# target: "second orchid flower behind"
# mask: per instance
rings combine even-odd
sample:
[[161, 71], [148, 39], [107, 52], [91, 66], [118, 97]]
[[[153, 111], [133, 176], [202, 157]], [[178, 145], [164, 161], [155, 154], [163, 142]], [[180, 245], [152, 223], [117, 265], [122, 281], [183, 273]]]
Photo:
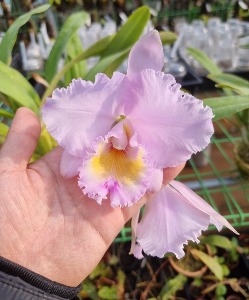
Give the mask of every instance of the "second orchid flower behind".
[[110, 80], [105, 74], [97, 74], [94, 83], [80, 79], [73, 80], [69, 87], [55, 90], [42, 109], [42, 116], [48, 130], [64, 150], [61, 160], [61, 174], [66, 177], [78, 176], [78, 185], [87, 196], [95, 200], [100, 204], [104, 201], [109, 201], [112, 207], [120, 207], [131, 206], [147, 192], [155, 192], [154, 196], [147, 204], [141, 220], [138, 224], [138, 215], [133, 218], [132, 225], [133, 233], [131, 251], [138, 259], [143, 256], [142, 251], [150, 255], [161, 257], [168, 252], [174, 252], [178, 258], [184, 256], [183, 245], [189, 240], [196, 241], [202, 230], [208, 229], [209, 224], [213, 224], [220, 230], [224, 225], [236, 233], [235, 229], [207, 203], [184, 185], [176, 181], [171, 182], [168, 186], [162, 187], [164, 168], [176, 166], [187, 161], [192, 154], [202, 150], [209, 144], [213, 131], [212, 119], [213, 113], [209, 107], [203, 107], [203, 102], [181, 91], [173, 76], [161, 72], [164, 62], [164, 54], [159, 34], [155, 29], [141, 38], [132, 48], [129, 57], [127, 75], [115, 72]]

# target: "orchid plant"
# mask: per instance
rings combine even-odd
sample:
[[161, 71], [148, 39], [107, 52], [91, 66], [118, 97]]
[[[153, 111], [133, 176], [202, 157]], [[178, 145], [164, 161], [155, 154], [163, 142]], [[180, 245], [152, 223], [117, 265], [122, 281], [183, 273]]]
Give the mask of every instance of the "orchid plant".
[[[206, 69], [208, 73], [207, 77], [216, 83], [216, 87], [222, 89], [225, 96], [206, 100], [208, 104], [208, 102], [211, 104], [216, 105], [216, 103], [220, 101], [224, 101], [224, 106], [228, 105], [228, 103], [233, 103], [233, 106], [231, 106], [231, 110], [229, 115], [233, 115], [236, 117], [237, 121], [235, 125], [239, 128], [241, 135], [241, 139], [235, 146], [234, 152], [236, 161], [239, 168], [248, 176], [249, 172], [249, 96], [249, 81], [235, 74], [225, 73], [204, 53], [198, 49], [191, 48], [187, 50], [191, 56], [201, 65]], [[244, 108], [241, 110], [242, 106]]]
[[184, 255], [183, 246], [189, 240], [197, 242], [202, 230], [206, 230], [210, 224], [214, 224], [219, 231], [224, 225], [237, 234], [239, 234], [227, 221], [202, 199], [182, 183], [173, 180], [168, 186], [163, 186], [163, 169], [176, 166], [185, 162], [194, 154], [207, 146], [214, 131], [212, 123], [213, 113], [210, 107], [204, 107], [203, 102], [188, 94], [181, 91], [173, 76], [161, 72], [164, 62], [163, 49], [159, 33], [153, 30], [141, 38], [132, 48], [129, 55], [127, 75], [115, 71], [111, 79], [102, 73], [96, 75], [94, 83], [80, 79], [75, 80], [66, 88], [56, 89], [42, 108], [42, 116], [49, 132], [64, 149], [60, 166], [61, 174], [67, 178], [78, 176], [78, 184], [83, 193], [100, 204], [104, 201], [109, 201], [112, 207], [123, 207], [132, 205], [148, 192], [153, 193], [152, 199], [146, 204], [143, 216], [139, 222], [139, 213], [132, 219], [132, 238], [131, 253], [141, 259], [144, 253], [154, 256], [163, 257], [166, 252], [173, 252], [178, 259]]

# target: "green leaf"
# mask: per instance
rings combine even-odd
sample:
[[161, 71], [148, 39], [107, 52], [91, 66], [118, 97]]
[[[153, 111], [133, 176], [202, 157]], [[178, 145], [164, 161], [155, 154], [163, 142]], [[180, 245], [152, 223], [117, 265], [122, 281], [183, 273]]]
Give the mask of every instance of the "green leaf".
[[[82, 45], [82, 44], [79, 37], [77, 31], [71, 38], [67, 46], [65, 64], [69, 63], [71, 61], [76, 57], [83, 52]], [[79, 62], [74, 64], [71, 69], [66, 72], [64, 76], [64, 85], [67, 86], [72, 80], [73, 79], [79, 78], [83, 78], [86, 73], [87, 70], [87, 66], [86, 61], [81, 61]]]
[[84, 52], [80, 54], [63, 67], [54, 77], [49, 86], [42, 97], [42, 105], [46, 99], [53, 91], [57, 86], [58, 83], [65, 73], [71, 69], [75, 64], [92, 56], [98, 56], [105, 50], [107, 46], [110, 42], [112, 40], [113, 36], [109, 36], [102, 39], [93, 45]]
[[229, 275], [230, 274], [230, 270], [228, 266], [224, 264], [221, 265], [222, 268], [223, 276], [225, 276], [225, 277]]
[[45, 11], [51, 6], [47, 4], [44, 5], [40, 6], [33, 10], [29, 12], [18, 17], [14, 22], [9, 28], [2, 40], [0, 44], [0, 59], [3, 63], [8, 64], [10, 60], [11, 54], [16, 41], [18, 32], [21, 26], [22, 26], [28, 22], [32, 15], [44, 12]]
[[142, 33], [150, 17], [150, 11], [148, 7], [144, 6], [143, 6], [139, 8], [128, 18], [128, 19], [125, 23], [119, 30], [110, 43], [107, 47], [102, 56], [102, 58], [106, 57], [113, 54], [124, 50], [125, 49], [131, 48], [132, 46], [138, 39]]
[[1, 62], [0, 63], [0, 92], [9, 97], [17, 104], [17, 107], [25, 106], [33, 110], [35, 113], [39, 113], [39, 105], [40, 103], [39, 96], [31, 85], [21, 73]]
[[159, 299], [166, 300], [172, 299], [172, 295], [173, 297], [176, 293], [178, 291], [182, 290], [187, 280], [187, 277], [181, 274], [179, 274], [172, 279], [168, 280], [162, 289], [160, 293], [161, 298]]
[[104, 262], [100, 262], [96, 267], [91, 273], [89, 276], [90, 279], [92, 280], [100, 276], [103, 277], [108, 277], [110, 276], [112, 272], [110, 266], [105, 264]]
[[93, 300], [99, 300], [99, 298], [97, 294], [97, 290], [93, 282], [87, 278], [87, 279], [84, 280], [82, 285], [82, 289], [80, 293], [80, 296], [82, 296], [82, 299], [87, 299], [89, 298]]
[[9, 98], [6, 94], [5, 96], [7, 100], [6, 104], [7, 102], [7, 104], [12, 110], [13, 111], [15, 112], [19, 107], [19, 105], [14, 101], [16, 100], [13, 100], [10, 96]]
[[88, 73], [84, 78], [85, 80], [89, 80], [93, 81], [96, 74], [99, 73], [103, 73], [107, 68], [109, 66], [114, 62], [123, 56], [128, 54], [130, 49], [125, 49], [127, 50], [124, 50], [106, 57], [100, 60]]
[[1, 122], [0, 123], [0, 145], [3, 144], [8, 133], [9, 127], [5, 124]]
[[227, 291], [227, 287], [223, 284], [220, 285], [219, 284], [215, 290], [215, 295], [218, 296], [222, 296], [226, 295]]
[[109, 300], [115, 300], [119, 299], [117, 297], [117, 287], [115, 286], [107, 287], [109, 286], [104, 286], [100, 288], [98, 292], [98, 296], [102, 298], [102, 299]]
[[118, 269], [117, 280], [119, 285], [124, 285], [126, 278], [126, 274], [120, 269]]
[[220, 265], [214, 257], [212, 257], [205, 253], [196, 249], [192, 249], [191, 252], [191, 254], [200, 259], [214, 274], [219, 280], [222, 280], [223, 278], [223, 273], [221, 265]]
[[0, 135], [5, 136], [7, 136], [9, 128], [7, 125], [1, 122], [0, 123]]
[[[223, 74], [221, 69], [203, 52], [201, 50], [193, 48], [188, 48], [188, 50], [189, 54], [201, 64], [210, 74], [210, 75], [219, 74]], [[223, 90], [226, 96], [230, 96], [234, 93], [230, 90], [226, 88], [223, 88]]]
[[113, 39], [114, 35], [110, 35], [100, 40], [87, 49], [84, 53], [81, 54], [82, 57], [81, 58], [79, 54], [79, 56], [78, 61], [94, 56], [99, 56], [105, 51], [107, 47]]
[[188, 53], [195, 59], [211, 74], [217, 74], [222, 73], [222, 70], [208, 57], [205, 53], [198, 49], [192, 48], [188, 48]]
[[249, 49], [249, 44], [243, 44], [245, 45], [240, 45], [240, 48], [247, 49]]
[[125, 288], [124, 284], [125, 286], [126, 275], [121, 269], [121, 268], [118, 269], [117, 280], [117, 284], [116, 289], [117, 287], [117, 293], [118, 299], [123, 299], [124, 297]]
[[161, 31], [159, 32], [161, 40], [163, 45], [169, 44], [173, 44], [177, 39], [177, 35], [174, 33], [170, 31]]
[[68, 43], [68, 42], [74, 33], [84, 24], [89, 20], [89, 16], [88, 13], [84, 12], [78, 12], [69, 16], [65, 22], [58, 36], [54, 45], [46, 62], [45, 69], [45, 77], [48, 82], [52, 82], [51, 81], [57, 72], [59, 61], [62, 55], [65, 50]]
[[41, 131], [41, 133], [38, 142], [37, 147], [35, 152], [41, 156], [45, 155], [46, 154], [51, 151], [54, 147], [53, 140], [51, 136], [48, 132], [44, 126]]
[[232, 96], [228, 96], [213, 98], [208, 98], [203, 100], [204, 104], [208, 106], [212, 109], [215, 116], [213, 120], [216, 121], [220, 119], [228, 117], [232, 115], [248, 108], [249, 108], [249, 96], [243, 96], [236, 95]]
[[228, 238], [224, 236], [218, 235], [211, 235], [207, 236], [202, 236], [200, 239], [200, 240], [202, 244], [206, 244], [219, 247], [224, 249], [231, 250], [233, 248], [232, 244]]
[[14, 114], [4, 109], [0, 108], [0, 116], [8, 118], [11, 118], [11, 120], [14, 116]]
[[103, 70], [104, 73], [111, 78], [113, 74], [114, 71], [117, 70], [117, 69], [127, 57], [129, 53], [129, 51], [126, 52], [113, 62], [109, 65], [108, 66], [105, 70]]
[[194, 277], [193, 284], [193, 285], [197, 287], [201, 287], [203, 285], [203, 281], [202, 278], [198, 277], [196, 277], [195, 279]]
[[16, 110], [18, 107], [12, 99], [6, 95], [4, 95], [4, 94], [0, 92], [0, 101], [13, 110], [11, 111], [16, 111]]
[[144, 28], [148, 21], [150, 16], [150, 12], [148, 8], [144, 6], [138, 9], [129, 17], [127, 21], [120, 29], [114, 37], [106, 48], [102, 55], [100, 60], [88, 73], [84, 79], [93, 81], [96, 74], [101, 72], [105, 73], [109, 76], [113, 75], [112, 74], [128, 55], [129, 51], [133, 45], [138, 39], [142, 33]]
[[230, 74], [220, 73], [222, 74], [210, 75], [208, 77], [215, 82], [221, 87], [225, 87], [229, 88], [238, 93], [242, 95], [249, 95], [249, 81], [246, 80], [238, 76], [231, 74]]

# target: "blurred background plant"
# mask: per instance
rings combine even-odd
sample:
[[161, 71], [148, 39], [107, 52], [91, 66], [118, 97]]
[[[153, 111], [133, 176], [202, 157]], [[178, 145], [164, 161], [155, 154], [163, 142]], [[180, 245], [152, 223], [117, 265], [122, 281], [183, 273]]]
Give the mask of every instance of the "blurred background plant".
[[[240, 300], [249, 298], [248, 279], [249, 264], [248, 255], [249, 251], [248, 244], [248, 236], [240, 237], [240, 239], [217, 235], [201, 236], [199, 245], [192, 243], [185, 247], [186, 254], [184, 258], [178, 261], [170, 254], [161, 259], [146, 257], [142, 260], [137, 260], [131, 256], [127, 258], [124, 252], [129, 245], [114, 244], [102, 261], [84, 282], [80, 295], [81, 299], [91, 299], [96, 300], [109, 299], [125, 299], [156, 300], [185, 299], [190, 300], [199, 299], [213, 299], [218, 300], [231, 299]], [[229, 297], [233, 295], [234, 298]]]
[[[234, 150], [234, 157], [239, 168], [248, 178], [249, 172], [249, 109], [245, 107], [240, 111], [237, 109], [242, 105], [243, 107], [243, 101], [247, 102], [249, 98], [249, 81], [237, 75], [229, 73], [224, 73], [205, 53], [198, 49], [189, 48], [188, 51], [192, 58], [196, 60], [208, 73], [207, 77], [214, 82], [215, 82], [217, 89], [222, 89], [225, 96], [224, 97], [225, 101], [224, 105], [230, 101], [234, 102], [234, 106], [231, 110], [230, 114], [235, 115], [237, 123], [236, 121], [235, 125], [239, 128], [241, 137], [240, 141], [236, 143]], [[210, 100], [215, 106], [215, 101], [218, 100], [220, 101], [220, 98], [215, 99], [206, 99], [205, 102], [210, 104]]]

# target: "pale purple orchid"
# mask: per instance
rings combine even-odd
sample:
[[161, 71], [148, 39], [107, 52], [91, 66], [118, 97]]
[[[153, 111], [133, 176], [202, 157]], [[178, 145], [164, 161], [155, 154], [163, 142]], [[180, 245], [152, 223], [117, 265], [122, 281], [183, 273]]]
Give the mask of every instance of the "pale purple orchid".
[[137, 257], [142, 257], [142, 250], [148, 254], [161, 257], [167, 252], [174, 252], [179, 259], [183, 254], [183, 244], [190, 240], [197, 241], [197, 237], [212, 223], [219, 229], [224, 225], [236, 232], [229, 223], [203, 200], [181, 183], [174, 181], [169, 185], [162, 188], [163, 168], [176, 166], [187, 161], [192, 154], [202, 150], [207, 146], [213, 133], [212, 112], [209, 107], [203, 107], [203, 102], [181, 91], [173, 76], [161, 72], [164, 62], [164, 56], [159, 33], [154, 30], [142, 37], [133, 47], [129, 56], [127, 75], [115, 72], [110, 80], [105, 74], [97, 74], [94, 84], [80, 79], [74, 80], [67, 89], [56, 89], [46, 103], [42, 110], [43, 119], [50, 133], [64, 149], [61, 161], [61, 174], [66, 177], [78, 176], [78, 185], [86, 195], [101, 204], [104, 199], [109, 199], [111, 207], [120, 207], [131, 206], [148, 191], [156, 194], [145, 206], [145, 212], [139, 224], [138, 215], [132, 220], [133, 236], [131, 251]]

